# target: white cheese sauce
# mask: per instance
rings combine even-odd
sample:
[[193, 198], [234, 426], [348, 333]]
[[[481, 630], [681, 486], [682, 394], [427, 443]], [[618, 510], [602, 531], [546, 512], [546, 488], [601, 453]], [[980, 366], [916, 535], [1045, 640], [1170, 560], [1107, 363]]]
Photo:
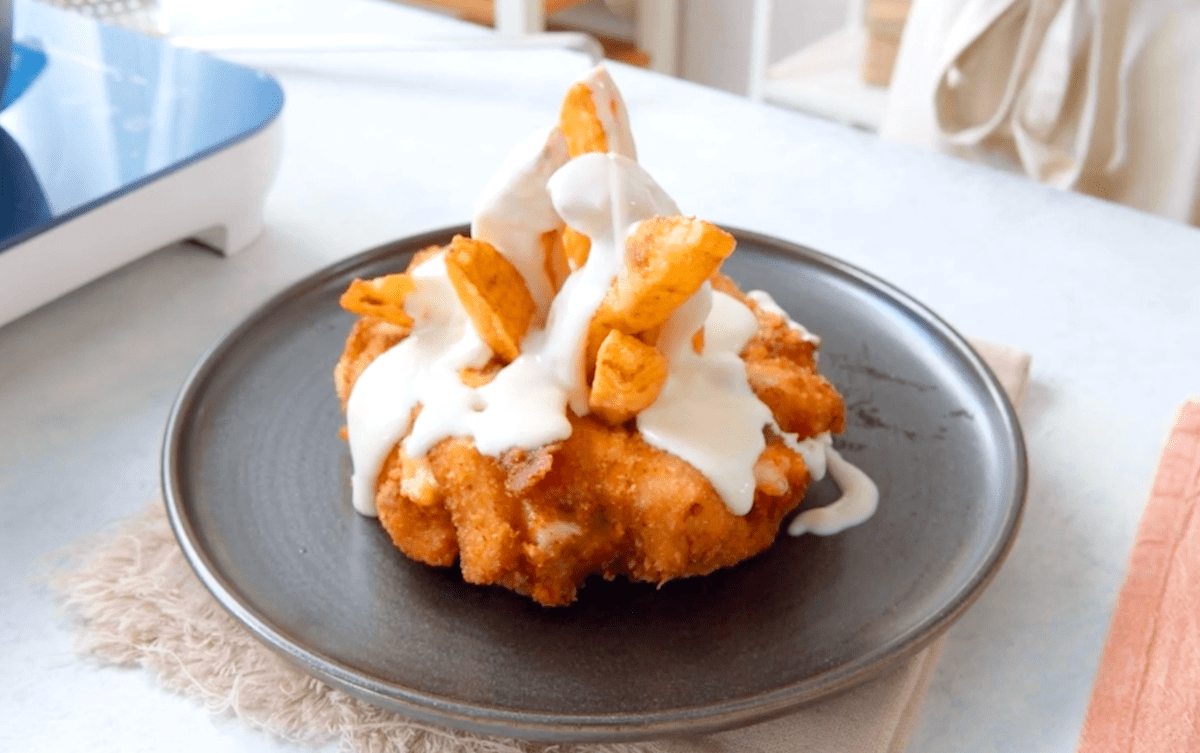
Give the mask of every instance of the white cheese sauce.
[[823, 479], [826, 474], [826, 466], [827, 450], [831, 448], [832, 442], [830, 432], [826, 431], [805, 440], [799, 440], [796, 434], [783, 432], [776, 424], [773, 429], [781, 436], [788, 447], [801, 455], [812, 479], [816, 481]]
[[805, 511], [794, 518], [787, 529], [790, 535], [797, 536], [809, 532], [820, 535], [833, 535], [865, 521], [875, 512], [878, 502], [878, 489], [867, 474], [841, 457], [830, 445], [825, 450], [829, 472], [843, 493], [838, 500], [826, 506]]
[[[660, 334], [658, 345], [668, 360], [668, 376], [655, 402], [637, 415], [637, 425], [645, 441], [690, 463], [707, 478], [732, 512], [743, 516], [752, 508], [756, 484], [753, 468], [766, 443], [762, 428], [774, 421], [769, 408], [751, 391], [739, 353], [754, 333], [753, 314], [737, 300], [721, 293], [714, 294], [707, 283], [672, 314]], [[701, 326], [705, 326], [705, 346], [701, 355], [694, 352], [691, 338]], [[727, 316], [739, 306], [750, 318], [737, 315]], [[713, 298], [723, 301], [714, 308]]]
[[758, 323], [753, 311], [734, 297], [719, 291], [713, 291], [711, 298], [711, 309], [704, 323], [704, 350], [739, 354], [753, 337], [757, 331]]
[[605, 135], [608, 151], [636, 161], [636, 150], [626, 109], [618, 89], [604, 66], [597, 66], [583, 80], [590, 90], [596, 113]]
[[[568, 408], [579, 416], [588, 413], [584, 358], [589, 324], [614, 279], [622, 272], [626, 238], [646, 218], [680, 214], [675, 204], [637, 163], [623, 103], [606, 71], [600, 67], [586, 78], [612, 152], [586, 154], [568, 162], [564, 137], [557, 128], [539, 131], [514, 149], [482, 194], [472, 225], [472, 236], [492, 243], [521, 273], [539, 310], [517, 358], [479, 389], [463, 385], [458, 371], [486, 366], [493, 354], [474, 329], [447, 276], [443, 254], [432, 257], [410, 272], [416, 288], [405, 300], [405, 310], [415, 319], [412, 334], [374, 360], [358, 378], [347, 403], [347, 426], [353, 466], [353, 507], [364, 515], [375, 515], [374, 494], [382, 464], [402, 436], [404, 453], [418, 458], [447, 436], [470, 436], [480, 453], [496, 457], [512, 447], [534, 449], [571, 436]], [[832, 534], [866, 519], [874, 509], [879, 495], [868, 477], [833, 451], [828, 433], [804, 440], [779, 430], [769, 409], [751, 390], [740, 353], [757, 331], [757, 320], [748, 305], [705, 284], [664, 323], [657, 345], [668, 361], [668, 376], [656, 401], [636, 417], [645, 441], [690, 463], [706, 476], [731, 511], [742, 516], [752, 508], [755, 489], [754, 467], [765, 446], [764, 427], [771, 426], [802, 457], [815, 481], [829, 470], [844, 494], [837, 503], [798, 515], [788, 531]], [[541, 235], [565, 223], [592, 240], [586, 264], [568, 277], [556, 296], [547, 273]], [[807, 340], [819, 344], [819, 339], [791, 320], [766, 292], [748, 293], [758, 306], [780, 315]], [[692, 336], [703, 327], [705, 343], [701, 353], [694, 352]]]
[[[453, 404], [468, 408], [474, 407], [472, 391], [460, 382], [458, 370], [468, 366], [482, 367], [491, 358], [491, 350], [478, 337], [446, 275], [443, 255], [439, 255], [426, 261], [411, 272], [416, 287], [405, 299], [405, 309], [417, 324], [411, 335], [375, 359], [358, 377], [347, 403], [347, 429], [354, 470], [352, 478], [352, 498], [355, 509], [364, 515], [375, 515], [375, 486], [383, 463], [397, 441], [409, 430], [412, 410], [419, 403], [426, 405]], [[414, 429], [423, 429], [406, 440], [405, 451], [412, 455], [422, 455], [429, 440], [428, 418], [423, 422], [419, 419]]]
[[515, 147], [485, 188], [476, 206], [471, 228], [471, 237], [487, 242], [496, 248], [520, 273], [536, 306], [535, 324], [543, 323], [555, 291], [545, 266], [545, 253], [541, 238], [543, 233], [561, 227], [562, 222], [551, 201], [547, 187], [550, 176], [568, 161], [567, 143], [561, 130], [556, 127], [535, 132]]

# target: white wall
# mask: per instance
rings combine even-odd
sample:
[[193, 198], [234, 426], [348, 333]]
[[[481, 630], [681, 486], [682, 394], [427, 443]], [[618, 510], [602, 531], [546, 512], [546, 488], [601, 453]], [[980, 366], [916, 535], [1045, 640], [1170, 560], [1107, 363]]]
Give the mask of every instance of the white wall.
[[[749, 50], [753, 0], [680, 0], [680, 76], [689, 80], [740, 94], [745, 94], [749, 75]], [[775, 61], [845, 25], [848, 0], [773, 0], [770, 61]]]

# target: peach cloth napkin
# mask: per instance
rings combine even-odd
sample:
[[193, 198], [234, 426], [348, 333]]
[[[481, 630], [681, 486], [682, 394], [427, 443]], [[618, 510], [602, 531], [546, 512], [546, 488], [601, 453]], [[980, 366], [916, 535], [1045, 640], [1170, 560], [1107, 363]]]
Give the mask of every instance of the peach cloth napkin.
[[[524, 753], [541, 750], [628, 753], [781, 753], [795, 751], [801, 740], [806, 749], [842, 753], [899, 753], [903, 751], [941, 651], [942, 638], [874, 679], [779, 718], [745, 728], [703, 736], [624, 745], [549, 746], [454, 731], [419, 722], [357, 700], [297, 670], [259, 643], [216, 603], [192, 573], [168, 526], [161, 501], [112, 530], [77, 544], [78, 558], [53, 581], [69, 612], [77, 616], [76, 637], [80, 651], [112, 664], [143, 666], [165, 687], [190, 697], [213, 712], [236, 715], [254, 727], [289, 740], [317, 745], [337, 740], [342, 750], [370, 753], [405, 751], [409, 753]], [[972, 342], [1016, 404], [1020, 403], [1028, 379], [1030, 356], [1002, 346]]]
[[1200, 587], [1200, 449], [1200, 400], [1185, 403], [1169, 436], [1131, 554], [1127, 576], [1120, 593], [1083, 730], [1079, 753], [1169, 753], [1200, 750]]

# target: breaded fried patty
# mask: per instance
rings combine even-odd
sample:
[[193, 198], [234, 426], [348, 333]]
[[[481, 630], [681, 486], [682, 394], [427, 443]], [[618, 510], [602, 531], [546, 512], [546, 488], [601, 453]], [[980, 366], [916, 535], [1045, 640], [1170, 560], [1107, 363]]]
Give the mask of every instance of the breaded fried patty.
[[[581, 583], [591, 574], [660, 583], [681, 577], [706, 574], [758, 554], [773, 542], [782, 519], [800, 503], [811, 480], [803, 459], [769, 428], [764, 429], [767, 444], [753, 470], [757, 484], [752, 510], [743, 517], [731, 512], [708, 480], [690, 464], [643, 441], [634, 420], [611, 427], [592, 417], [568, 415], [573, 431], [568, 439], [531, 451], [512, 449], [497, 458], [479, 454], [470, 438], [456, 437], [440, 441], [422, 458], [409, 458], [397, 443], [385, 461], [377, 481], [375, 500], [379, 519], [397, 547], [414, 560], [439, 567], [459, 563], [466, 582], [501, 585], [549, 606], [571, 604]], [[835, 389], [816, 371], [815, 348], [782, 317], [761, 309], [724, 276], [714, 275], [713, 287], [738, 299], [754, 311], [759, 328], [741, 353], [751, 388], [773, 414], [780, 428], [802, 439], [843, 429], [845, 405]], [[358, 376], [374, 359], [409, 335], [406, 328], [371, 317], [361, 317], [353, 327], [335, 371], [336, 389], [344, 407]], [[460, 374], [465, 383], [476, 385], [489, 381], [501, 364]]]

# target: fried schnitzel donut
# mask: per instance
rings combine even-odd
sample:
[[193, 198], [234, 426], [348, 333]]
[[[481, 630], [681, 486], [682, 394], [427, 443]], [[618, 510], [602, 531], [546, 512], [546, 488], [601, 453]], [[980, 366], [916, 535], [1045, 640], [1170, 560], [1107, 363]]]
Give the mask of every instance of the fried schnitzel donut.
[[[376, 484], [375, 503], [380, 521], [396, 546], [412, 559], [434, 566], [451, 566], [457, 559], [466, 582], [504, 586], [548, 606], [571, 604], [584, 580], [593, 574], [661, 584], [675, 578], [704, 574], [740, 562], [768, 548], [777, 534], [782, 520], [801, 502], [811, 478], [803, 458], [769, 427], [765, 428], [766, 447], [755, 466], [756, 487], [752, 509], [745, 515], [733, 514], [706, 477], [687, 462], [644, 441], [633, 421], [611, 427], [591, 415], [572, 416], [569, 438], [531, 451], [514, 449], [495, 457], [481, 454], [468, 436], [442, 439], [420, 458], [408, 458], [398, 442], [385, 459]], [[735, 297], [754, 312], [758, 329], [741, 353], [752, 390], [771, 410], [779, 427], [804, 439], [844, 428], [843, 398], [816, 370], [815, 347], [783, 318], [742, 295], [728, 278], [718, 274], [711, 280], [714, 289]], [[402, 327], [368, 315], [355, 322], [334, 373], [337, 391], [344, 408], [357, 379], [373, 360], [408, 335]], [[499, 369], [497, 362], [464, 376], [475, 384], [486, 383]]]

